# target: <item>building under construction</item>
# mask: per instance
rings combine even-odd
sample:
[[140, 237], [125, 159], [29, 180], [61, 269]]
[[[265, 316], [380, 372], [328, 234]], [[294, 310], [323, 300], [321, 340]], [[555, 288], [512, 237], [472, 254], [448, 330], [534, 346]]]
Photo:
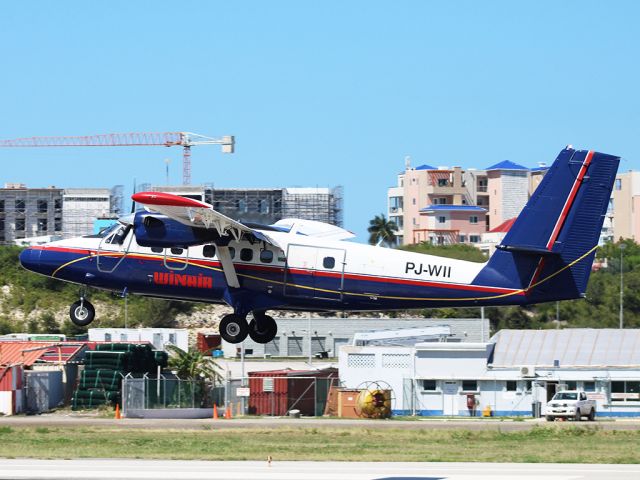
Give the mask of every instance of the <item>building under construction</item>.
[[151, 186], [147, 184], [141, 186], [141, 190], [160, 191], [195, 199], [211, 204], [215, 210], [229, 217], [244, 223], [272, 224], [283, 218], [295, 218], [318, 221], [339, 226], [343, 226], [342, 187], [325, 188], [215, 188], [211, 185], [193, 186]]
[[43, 188], [29, 188], [24, 184], [7, 183], [4, 188], [0, 188], [0, 244], [34, 244], [48, 242], [59, 239], [85, 235], [94, 233], [94, 225], [97, 218], [111, 217], [116, 218], [122, 214], [122, 186], [117, 186], [112, 189], [97, 188], [73, 189], [65, 189], [53, 187]]

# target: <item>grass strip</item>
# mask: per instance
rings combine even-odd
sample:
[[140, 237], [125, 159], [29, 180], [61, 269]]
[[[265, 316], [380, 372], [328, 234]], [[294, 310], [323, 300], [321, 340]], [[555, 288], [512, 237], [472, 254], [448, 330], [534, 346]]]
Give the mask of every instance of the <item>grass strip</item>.
[[640, 431], [607, 431], [591, 426], [565, 428], [549, 427], [535, 427], [531, 430], [512, 432], [459, 430], [338, 428], [217, 429], [207, 426], [199, 431], [170, 430], [166, 429], [143, 430], [106, 427], [5, 427], [0, 427], [0, 456], [7, 458], [43, 458], [47, 459], [98, 458], [179, 459], [190, 460], [264, 460], [269, 454], [276, 460], [345, 461], [464, 461], [493, 462], [610, 463], [640, 463]]

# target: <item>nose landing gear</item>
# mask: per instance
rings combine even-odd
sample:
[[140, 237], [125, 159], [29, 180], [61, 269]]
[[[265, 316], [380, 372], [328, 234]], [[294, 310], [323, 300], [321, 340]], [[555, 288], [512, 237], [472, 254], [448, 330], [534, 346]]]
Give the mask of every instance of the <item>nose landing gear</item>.
[[93, 305], [88, 301], [81, 297], [79, 301], [74, 302], [71, 306], [69, 312], [71, 321], [76, 325], [82, 327], [89, 325], [95, 317], [95, 309]]
[[253, 319], [248, 324], [246, 318], [237, 314], [230, 314], [223, 317], [219, 325], [219, 331], [221, 336], [226, 342], [234, 344], [240, 343], [245, 340], [247, 336], [257, 343], [265, 344], [273, 340], [277, 333], [277, 325], [274, 319], [263, 312], [253, 312]]

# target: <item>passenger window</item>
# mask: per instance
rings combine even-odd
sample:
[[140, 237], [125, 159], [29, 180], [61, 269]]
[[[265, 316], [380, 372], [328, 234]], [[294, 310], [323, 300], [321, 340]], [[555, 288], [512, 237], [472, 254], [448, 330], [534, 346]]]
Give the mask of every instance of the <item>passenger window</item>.
[[324, 257], [323, 262], [323, 267], [327, 269], [333, 269], [335, 266], [335, 259], [332, 257]]
[[183, 249], [181, 248], [180, 248], [175, 247], [171, 248], [171, 253], [175, 255], [181, 255], [183, 253]]
[[271, 263], [273, 260], [273, 256], [274, 256], [272, 251], [264, 249], [260, 251], [260, 261], [263, 263]]
[[215, 250], [215, 245], [205, 245], [203, 248], [203, 256], [209, 258], [211, 258], [215, 256], [216, 248]]
[[243, 261], [248, 262], [252, 260], [253, 256], [253, 250], [248, 248], [242, 248], [240, 254], [240, 259]]
[[233, 247], [229, 247], [229, 251], [231, 259], [234, 259], [235, 257], [235, 248]]
[[151, 251], [154, 253], [163, 253], [163, 248], [159, 247], [151, 247]]

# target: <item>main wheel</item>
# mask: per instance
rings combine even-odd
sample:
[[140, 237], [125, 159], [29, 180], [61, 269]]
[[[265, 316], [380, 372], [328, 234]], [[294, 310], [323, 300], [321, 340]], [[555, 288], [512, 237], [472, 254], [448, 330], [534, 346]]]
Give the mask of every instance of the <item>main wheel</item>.
[[219, 333], [224, 340], [229, 343], [236, 344], [242, 342], [247, 336], [249, 332], [249, 328], [245, 319], [239, 315], [234, 314], [230, 314], [223, 317], [219, 325]]
[[69, 313], [71, 321], [76, 325], [82, 327], [89, 325], [93, 320], [95, 316], [95, 309], [91, 303], [86, 300], [80, 300], [75, 302], [71, 305]]
[[546, 421], [553, 422], [555, 419], [556, 418], [550, 415], [547, 415], [546, 417]]
[[575, 416], [574, 421], [578, 421], [577, 422], [581, 421], [581, 414], [580, 409], [577, 409], [576, 412]]
[[277, 323], [273, 318], [267, 315], [261, 315], [253, 319], [249, 324], [249, 335], [251, 339], [257, 343], [265, 344], [273, 340], [277, 333]]

